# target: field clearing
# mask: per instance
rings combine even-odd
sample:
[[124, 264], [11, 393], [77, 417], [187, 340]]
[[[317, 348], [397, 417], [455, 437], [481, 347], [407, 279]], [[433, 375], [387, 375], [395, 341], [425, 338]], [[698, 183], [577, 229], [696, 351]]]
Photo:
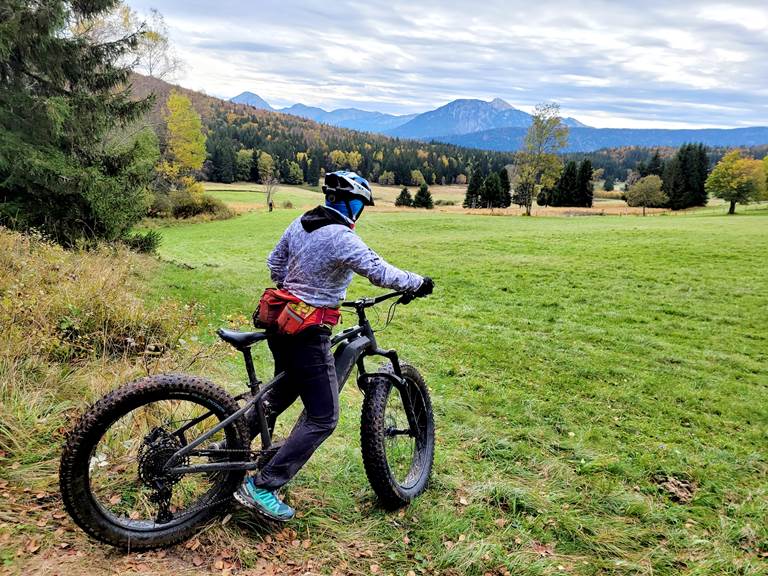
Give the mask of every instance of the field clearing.
[[[205, 186], [206, 192], [226, 203], [237, 213], [267, 210], [266, 197], [262, 185], [246, 182], [227, 184], [207, 182]], [[534, 203], [532, 214], [536, 216], [578, 216], [635, 215], [642, 214], [642, 207], [629, 207], [623, 200], [617, 199], [595, 197], [593, 208], [559, 207], [540, 207]], [[505, 209], [484, 209], [466, 210], [462, 206], [467, 186], [448, 185], [429, 187], [434, 201], [454, 202], [453, 205], [436, 205], [433, 211], [457, 214], [470, 213], [479, 215], [516, 216], [522, 214], [524, 210], [516, 206]], [[274, 205], [276, 210], [286, 209], [284, 203], [290, 202], [288, 209], [294, 208], [306, 210], [315, 206], [323, 200], [319, 188], [310, 188], [299, 186], [279, 185], [274, 198]], [[420, 212], [421, 209], [395, 207], [394, 202], [401, 190], [401, 186], [381, 186], [373, 183], [372, 188], [376, 205], [367, 211], [372, 212]], [[678, 215], [686, 212], [675, 213], [665, 208], [649, 208], [646, 213], [651, 214], [668, 213]], [[715, 211], [726, 205], [720, 200], [712, 199], [707, 206]], [[739, 211], [752, 210], [753, 206], [740, 206]], [[417, 187], [408, 187], [412, 194], [416, 193]]]
[[[757, 205], [731, 218], [709, 210], [670, 217], [504, 218], [427, 211], [371, 212], [362, 219], [357, 232], [392, 263], [434, 276], [437, 286], [434, 297], [400, 308], [392, 325], [378, 337], [382, 346], [395, 348], [423, 372], [433, 393], [437, 422], [437, 453], [432, 487], [402, 515], [379, 509], [363, 472], [359, 446], [360, 393], [351, 382], [342, 394], [340, 426], [286, 491], [301, 514], [287, 532], [268, 535], [241, 510], [226, 524], [208, 527], [198, 538], [197, 553], [182, 544], [162, 554], [123, 554], [88, 541], [78, 533], [68, 534], [70, 557], [56, 549], [51, 533], [31, 522], [23, 530], [39, 539], [42, 549], [15, 562], [20, 573], [112, 574], [119, 569], [144, 573], [198, 574], [215, 568], [216, 558], [230, 558], [239, 574], [407, 574], [592, 575], [762, 575], [768, 573], [768, 402], [768, 318], [768, 209]], [[231, 220], [164, 227], [161, 257], [170, 262], [153, 268], [149, 283], [152, 299], [172, 298], [201, 305], [204, 315], [198, 338], [213, 343], [215, 326], [248, 327], [248, 317], [269, 277], [263, 261], [287, 224], [302, 210], [251, 211]], [[211, 375], [235, 394], [244, 388], [239, 356], [218, 349], [223, 370], [194, 366], [193, 371]], [[381, 293], [361, 279], [355, 279], [349, 296]], [[265, 346], [257, 352], [257, 372], [267, 375], [271, 366]], [[196, 553], [206, 559], [201, 569], [192, 564]]]

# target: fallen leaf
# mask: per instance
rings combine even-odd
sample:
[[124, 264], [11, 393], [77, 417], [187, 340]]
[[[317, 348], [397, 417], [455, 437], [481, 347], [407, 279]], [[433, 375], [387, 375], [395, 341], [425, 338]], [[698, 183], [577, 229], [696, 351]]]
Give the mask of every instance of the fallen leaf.
[[223, 570], [224, 568], [224, 563], [223, 559], [219, 556], [217, 556], [214, 560], [213, 565], [214, 569], [219, 570]]
[[446, 549], [451, 550], [455, 545], [455, 543], [454, 542], [449, 540], [444, 542], [444, 547], [445, 545]]
[[299, 540], [294, 540], [291, 542], [291, 546], [295, 547], [299, 547], [301, 543]]
[[372, 564], [371, 563], [370, 568], [371, 573], [375, 574], [379, 573], [380, 569], [380, 566], [377, 564]]
[[410, 544], [410, 539], [406, 534], [403, 538], [403, 543], [406, 545]]
[[41, 546], [36, 539], [32, 538], [34, 539], [29, 540], [26, 545], [25, 548], [26, 552], [33, 554], [39, 550]]
[[46, 495], [44, 492], [40, 492], [36, 494], [35, 493], [35, 498], [38, 499], [43, 499], [47, 496]]
[[416, 574], [413, 570], [409, 570], [407, 573], [407, 576], [416, 576]]
[[458, 540], [460, 542], [462, 542], [466, 540], [466, 535], [462, 534], [460, 534]]
[[308, 539], [306, 539], [302, 541], [302, 547], [305, 549], [309, 549], [311, 545], [311, 541]]
[[117, 494], [115, 494], [109, 498], [109, 503], [113, 505], [119, 504], [122, 500], [121, 495]]
[[192, 559], [192, 564], [197, 567], [201, 566], [204, 562], [203, 558], [199, 555], [195, 555]]
[[466, 506], [468, 505], [468, 500], [463, 496], [459, 498], [459, 504]]
[[506, 525], [506, 519], [502, 518], [499, 518], [495, 520], [494, 519], [494, 523], [497, 527], [502, 528]]
[[532, 549], [541, 556], [550, 556], [554, 554], [554, 544], [543, 544], [537, 541], [533, 541], [531, 544]]

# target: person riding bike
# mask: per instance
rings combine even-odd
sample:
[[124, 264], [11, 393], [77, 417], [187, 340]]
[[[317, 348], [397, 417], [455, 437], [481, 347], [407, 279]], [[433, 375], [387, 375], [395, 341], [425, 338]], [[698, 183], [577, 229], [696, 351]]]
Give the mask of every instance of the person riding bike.
[[[410, 292], [415, 298], [431, 294], [434, 286], [432, 279], [399, 269], [387, 263], [354, 232], [355, 225], [366, 206], [374, 206], [371, 189], [367, 180], [353, 172], [337, 171], [326, 175], [324, 181], [325, 204], [308, 211], [289, 225], [267, 260], [272, 278], [283, 296], [290, 298], [294, 311], [308, 310], [321, 311], [321, 318], [333, 317], [356, 272], [376, 286]], [[286, 370], [287, 377], [265, 395], [264, 406], [270, 430], [274, 428], [276, 418], [300, 396], [306, 414], [268, 464], [255, 475], [247, 476], [235, 496], [240, 503], [275, 520], [289, 520], [296, 512], [278, 498], [277, 491], [294, 477], [319, 446], [335, 429], [339, 415], [338, 387], [330, 339], [332, 321], [320, 321], [293, 334], [286, 334], [287, 329], [270, 329], [268, 342], [275, 364], [275, 375]]]

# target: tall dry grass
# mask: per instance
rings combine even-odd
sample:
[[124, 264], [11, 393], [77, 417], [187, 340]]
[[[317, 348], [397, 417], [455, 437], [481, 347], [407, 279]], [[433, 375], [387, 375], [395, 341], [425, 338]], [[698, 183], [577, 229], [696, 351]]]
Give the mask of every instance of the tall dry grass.
[[139, 297], [142, 282], [157, 264], [153, 259], [132, 253], [126, 249], [106, 246], [90, 252], [66, 251], [37, 236], [20, 234], [0, 228], [0, 463], [1, 477], [34, 489], [45, 489], [55, 485], [57, 462], [63, 436], [75, 417], [90, 402], [121, 383], [139, 376], [177, 367], [191, 351], [178, 349], [179, 340], [194, 324], [195, 310], [169, 301], [150, 307]]

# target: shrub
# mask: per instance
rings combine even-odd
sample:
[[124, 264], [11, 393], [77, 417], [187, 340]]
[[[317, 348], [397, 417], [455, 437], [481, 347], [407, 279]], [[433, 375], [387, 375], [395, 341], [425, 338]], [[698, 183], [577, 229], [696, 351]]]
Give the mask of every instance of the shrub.
[[404, 206], [408, 207], [413, 206], [413, 199], [407, 187], [403, 187], [400, 193], [395, 201], [395, 206], [399, 207]]
[[290, 209], [294, 208], [294, 206], [291, 201], [287, 200], [282, 202], [281, 207], [285, 209]]
[[144, 233], [136, 233], [128, 236], [122, 241], [126, 246], [132, 250], [141, 253], [155, 253], [162, 241], [162, 234], [155, 230], [151, 230]]
[[437, 206], [452, 206], [456, 205], [456, 202], [452, 200], [448, 200], [438, 199], [434, 201], [434, 205]]
[[[179, 326], [186, 322], [182, 308], [166, 305], [156, 308], [147, 307], [136, 295], [140, 285], [136, 278], [139, 270], [152, 266], [150, 262], [120, 247], [101, 247], [87, 253], [66, 251], [38, 237], [14, 233], [0, 228], [0, 294], [14, 294], [13, 298], [0, 299], [0, 325], [7, 326], [0, 337], [0, 355], [4, 360], [41, 356], [53, 360], [85, 359], [106, 356], [137, 356], [149, 352], [156, 354], [173, 347], [179, 334]], [[148, 233], [144, 237], [156, 238], [156, 233]]]
[[428, 187], [426, 183], [422, 183], [418, 191], [414, 197], [413, 206], [419, 208], [432, 209], [434, 205], [432, 197]]
[[88, 252], [66, 251], [40, 237], [11, 232], [0, 227], [0, 395], [0, 467], [4, 478], [29, 488], [53, 491], [63, 435], [72, 425], [72, 418], [97, 397], [125, 382], [149, 373], [188, 369], [192, 358], [199, 358], [199, 347], [185, 344], [181, 338], [195, 325], [195, 310], [168, 300], [150, 307], [140, 299], [148, 274], [159, 264], [156, 260], [133, 253], [122, 246], [101, 246]]

